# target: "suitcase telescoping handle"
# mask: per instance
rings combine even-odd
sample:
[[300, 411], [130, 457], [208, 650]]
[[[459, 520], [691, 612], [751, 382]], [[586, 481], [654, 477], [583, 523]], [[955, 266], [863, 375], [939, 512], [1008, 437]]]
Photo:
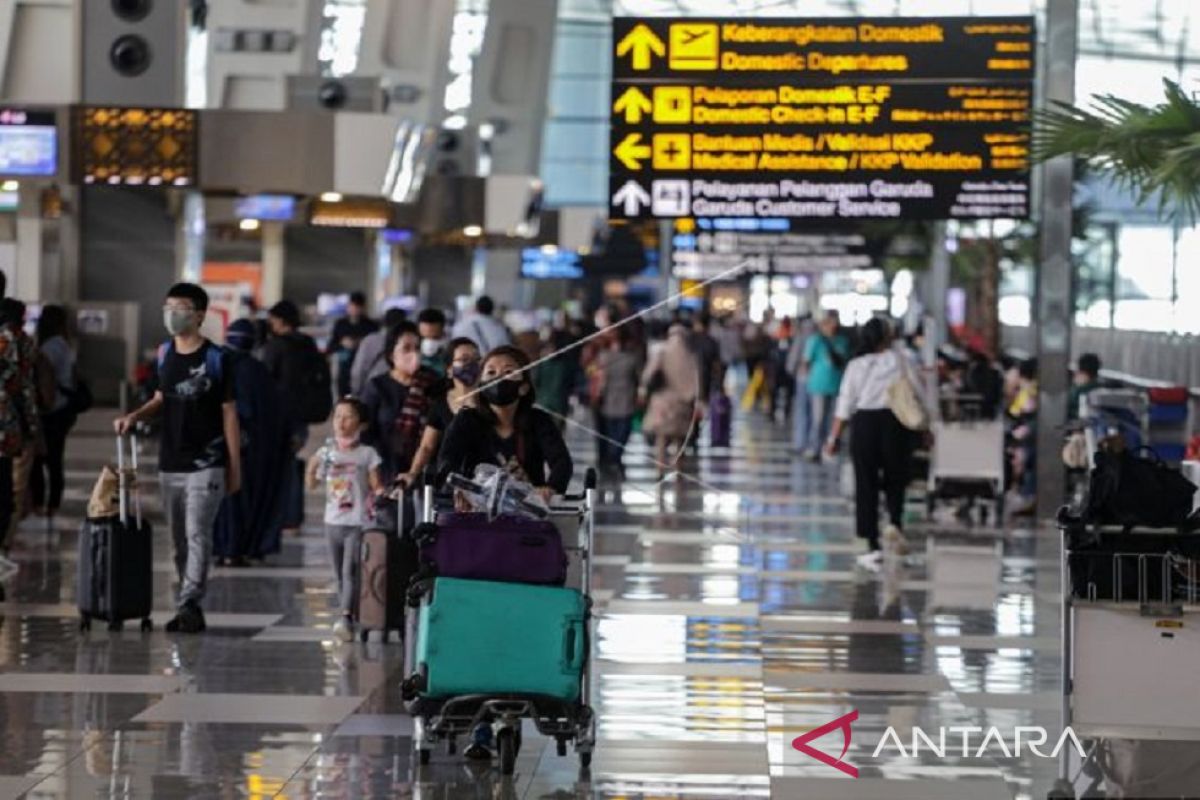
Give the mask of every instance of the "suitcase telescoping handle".
[[[133, 496], [133, 507], [137, 524], [140, 529], [142, 520], [140, 494], [136, 490], [136, 479], [138, 468], [138, 450], [137, 437], [135, 433], [130, 433], [126, 436], [118, 435], [116, 441], [118, 481], [119, 494], [118, 499], [120, 520], [123, 526], [128, 524], [131, 492]], [[125, 460], [125, 438], [129, 439], [130, 465], [127, 471]], [[132, 488], [130, 480], [132, 476], [133, 482]]]

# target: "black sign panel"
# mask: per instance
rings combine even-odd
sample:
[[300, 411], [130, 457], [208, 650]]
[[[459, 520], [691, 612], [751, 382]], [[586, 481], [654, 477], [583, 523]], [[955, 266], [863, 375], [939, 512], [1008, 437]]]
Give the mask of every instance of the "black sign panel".
[[1035, 39], [1033, 18], [683, 20], [617, 18], [614, 22], [614, 67], [610, 175], [613, 216], [775, 218], [835, 222], [840, 220], [1025, 217], [1028, 212], [1028, 153]]

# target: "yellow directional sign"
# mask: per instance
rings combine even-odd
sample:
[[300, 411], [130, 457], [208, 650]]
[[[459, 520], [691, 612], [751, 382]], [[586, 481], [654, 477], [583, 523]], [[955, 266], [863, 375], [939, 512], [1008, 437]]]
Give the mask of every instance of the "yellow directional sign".
[[655, 122], [662, 124], [683, 124], [691, 122], [692, 113], [692, 94], [690, 86], [665, 85], [655, 87], [653, 93], [653, 118]]
[[655, 107], [651, 100], [636, 87], [630, 86], [615, 102], [613, 108], [614, 113], [624, 114], [626, 123], [637, 124], [641, 121], [644, 115], [650, 113]]
[[689, 134], [669, 133], [671, 134], [654, 134], [653, 139], [653, 167], [658, 170], [688, 170], [691, 166], [691, 138]]
[[617, 44], [616, 53], [618, 57], [632, 54], [631, 65], [633, 70], [644, 71], [650, 68], [652, 55], [662, 56], [666, 55], [666, 47], [662, 40], [645, 24], [639, 23]]
[[713, 70], [717, 68], [719, 54], [718, 25], [710, 23], [673, 23], [669, 29], [669, 37], [670, 46], [669, 67], [673, 70]]
[[628, 169], [637, 171], [642, 169], [642, 160], [652, 157], [651, 147], [642, 143], [642, 136], [638, 133], [629, 133], [614, 149], [614, 156], [624, 164]]

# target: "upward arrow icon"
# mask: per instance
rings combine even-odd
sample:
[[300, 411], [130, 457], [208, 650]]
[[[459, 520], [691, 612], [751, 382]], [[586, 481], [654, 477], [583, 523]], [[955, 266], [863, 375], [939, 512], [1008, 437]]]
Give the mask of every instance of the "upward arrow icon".
[[621, 205], [625, 216], [634, 217], [638, 215], [642, 207], [650, 205], [652, 198], [640, 184], [634, 180], [630, 179], [615, 193], [612, 199], [612, 205]]
[[631, 65], [633, 70], [641, 71], [648, 70], [651, 65], [651, 55], [662, 57], [666, 55], [666, 47], [663, 41], [647, 26], [643, 23], [638, 23], [617, 45], [616, 54], [619, 58], [632, 53]]
[[613, 108], [614, 112], [618, 114], [624, 113], [626, 122], [630, 124], [638, 124], [644, 115], [650, 113], [653, 109], [653, 102], [635, 86], [631, 86], [615, 101]]

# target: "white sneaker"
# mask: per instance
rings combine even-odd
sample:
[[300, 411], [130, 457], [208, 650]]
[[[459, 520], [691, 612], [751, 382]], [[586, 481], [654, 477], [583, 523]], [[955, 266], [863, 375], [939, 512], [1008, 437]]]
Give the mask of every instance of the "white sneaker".
[[901, 530], [893, 524], [889, 524], [884, 529], [882, 533], [882, 541], [883, 547], [900, 556], [907, 555], [909, 551], [909, 546]]
[[336, 622], [333, 627], [333, 632], [336, 639], [345, 643], [353, 641], [354, 633], [351, 623], [347, 618], [343, 617]]
[[883, 555], [881, 551], [873, 551], [857, 556], [856, 561], [858, 566], [873, 572], [877, 572], [881, 569]]

